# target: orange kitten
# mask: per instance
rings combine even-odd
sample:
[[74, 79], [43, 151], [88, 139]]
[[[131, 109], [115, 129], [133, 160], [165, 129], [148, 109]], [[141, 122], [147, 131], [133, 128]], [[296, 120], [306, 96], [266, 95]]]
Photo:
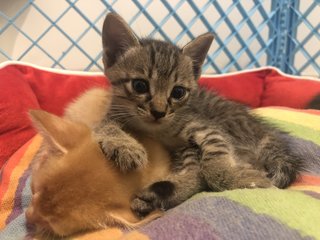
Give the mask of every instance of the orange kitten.
[[[169, 157], [162, 147], [150, 139], [141, 139], [148, 154], [149, 163], [146, 168], [128, 173], [122, 173], [114, 166], [110, 160], [106, 159], [90, 128], [86, 124], [61, 118], [40, 110], [32, 110], [30, 115], [33, 122], [43, 139], [43, 144], [35, 160], [31, 184], [33, 196], [32, 201], [26, 213], [27, 220], [36, 225], [38, 229], [61, 236], [66, 236], [80, 231], [100, 229], [114, 226], [118, 227], [131, 228], [139, 226], [161, 215], [159, 211], [152, 213], [141, 221], [138, 217], [133, 214], [130, 208], [130, 202], [134, 194], [150, 183], [166, 175], [169, 170]], [[87, 124], [92, 126], [98, 119], [93, 117]]]

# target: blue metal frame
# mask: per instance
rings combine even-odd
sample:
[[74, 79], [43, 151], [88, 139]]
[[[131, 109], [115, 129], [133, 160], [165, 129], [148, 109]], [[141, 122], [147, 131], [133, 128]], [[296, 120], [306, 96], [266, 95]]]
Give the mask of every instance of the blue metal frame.
[[[299, 9], [299, 1], [291, 0], [284, 0], [282, 1], [274, 1], [272, 5], [272, 11], [275, 13], [272, 19], [274, 26], [278, 26], [270, 33], [270, 39], [272, 35], [277, 36], [270, 46], [272, 50], [272, 54], [268, 57], [268, 64], [275, 66], [281, 69], [285, 72], [290, 73], [295, 73], [294, 64], [294, 58], [295, 50], [298, 45], [297, 41], [295, 41], [296, 37], [297, 28], [299, 17], [296, 10]], [[308, 57], [311, 58], [310, 54]]]
[[[131, 26], [143, 15], [154, 28], [148, 36], [152, 37], [158, 33], [163, 39], [178, 44], [185, 35], [191, 39], [195, 37], [191, 29], [195, 23], [200, 21], [207, 31], [214, 32], [224, 23], [231, 33], [223, 39], [217, 34], [216, 39], [217, 48], [210, 52], [203, 68], [204, 72], [208, 70], [218, 73], [228, 72], [232, 69], [239, 70], [267, 65], [275, 66], [288, 73], [295, 74], [301, 74], [306, 69], [311, 67], [320, 77], [320, 45], [312, 52], [308, 52], [305, 47], [311, 38], [315, 37], [320, 41], [320, 22], [311, 24], [308, 15], [320, 4], [320, 0], [310, 0], [310, 5], [303, 13], [300, 9], [298, 0], [290, 0], [272, 1], [271, 10], [264, 6], [271, 0], [252, 0], [253, 6], [249, 9], [245, 6], [244, 1], [232, 0], [232, 4], [226, 8], [222, 8], [223, 0], [207, 0], [201, 7], [196, 0], [180, 0], [173, 4], [171, 0], [148, 0], [143, 3], [138, 0], [130, 0], [140, 10], [128, 21]], [[99, 0], [105, 8], [98, 12], [94, 20], [89, 19], [77, 4], [81, 0], [64, 0], [69, 5], [60, 14], [58, 18], [52, 19], [37, 4], [36, 0], [29, 0], [10, 18], [0, 11], [0, 15], [6, 22], [4, 26], [0, 28], [0, 37], [11, 26], [31, 42], [16, 60], [23, 60], [26, 55], [36, 47], [54, 62], [51, 67], [66, 68], [61, 61], [75, 48], [81, 52], [90, 62], [83, 70], [88, 70], [95, 68], [102, 70], [101, 60], [101, 53], [93, 56], [80, 46], [79, 42], [91, 29], [100, 35], [102, 30], [97, 28], [97, 23], [110, 11], [117, 11], [115, 4], [120, 0]], [[34, 39], [17, 26], [15, 22], [30, 6], [42, 15], [44, 19], [50, 22], [50, 26], [39, 36]], [[38, 43], [53, 28], [59, 31], [71, 44], [67, 49], [62, 49], [59, 57], [55, 58]], [[57, 24], [72, 9], [89, 25], [75, 40]], [[158, 23], [153, 17], [148, 8], [154, 1], [162, 4], [168, 12]], [[168, 21], [173, 19], [182, 29], [174, 38], [162, 28]], [[188, 4], [195, 15], [188, 23], [177, 12], [184, 4]], [[311, 30], [299, 43], [297, 36], [297, 28], [302, 24]], [[220, 16], [217, 21], [211, 22], [205, 17], [205, 13], [213, 7]], [[297, 69], [295, 62], [295, 55], [301, 53], [308, 60]], [[236, 24], [231, 17], [236, 9], [242, 19]], [[241, 46], [237, 52], [232, 52], [231, 47], [233, 40]], [[12, 60], [11, 56], [0, 47], [0, 53], [5, 59]], [[251, 31], [251, 35], [243, 37], [242, 32], [244, 26]], [[261, 23], [254, 22], [253, 17], [257, 13], [262, 19]], [[219, 60], [222, 53], [228, 61], [222, 65]], [[254, 42], [259, 45], [260, 49], [254, 51], [251, 46]], [[269, 34], [268, 40], [263, 36], [263, 32], [267, 30]], [[241, 60], [245, 56], [248, 60], [244, 65]], [[263, 61], [264, 56], [267, 60]]]

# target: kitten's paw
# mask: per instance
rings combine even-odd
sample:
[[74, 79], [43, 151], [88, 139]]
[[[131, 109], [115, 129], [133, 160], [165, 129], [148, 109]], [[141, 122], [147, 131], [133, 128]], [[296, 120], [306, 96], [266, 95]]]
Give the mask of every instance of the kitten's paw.
[[142, 217], [143, 217], [147, 215], [154, 210], [157, 209], [161, 208], [163, 211], [167, 206], [168, 200], [172, 197], [174, 193], [175, 187], [173, 183], [169, 181], [160, 181], [150, 185], [148, 188], [146, 188], [137, 194], [131, 203], [131, 209], [138, 215]]
[[235, 172], [235, 177], [234, 184], [233, 188], [268, 188], [273, 186], [271, 181], [268, 177], [267, 179], [265, 172], [253, 169], [240, 169]]
[[99, 141], [100, 145], [103, 152], [107, 158], [111, 159], [122, 172], [125, 172], [145, 167], [148, 161], [147, 154], [143, 146], [137, 142], [131, 142], [133, 141], [128, 142], [124, 141], [120, 143], [119, 141], [115, 143], [110, 141]]
[[137, 195], [134, 198], [131, 203], [131, 210], [138, 216], [142, 218], [146, 216], [154, 210], [156, 209], [155, 204], [155, 200], [156, 196], [154, 193], [150, 192], [142, 192]]
[[265, 172], [241, 166], [241, 167], [230, 168], [230, 169], [213, 174], [209, 175], [209, 174], [204, 175], [206, 181], [210, 189], [214, 191], [221, 191], [237, 189], [244, 188], [265, 188], [272, 187], [271, 179], [267, 178]]

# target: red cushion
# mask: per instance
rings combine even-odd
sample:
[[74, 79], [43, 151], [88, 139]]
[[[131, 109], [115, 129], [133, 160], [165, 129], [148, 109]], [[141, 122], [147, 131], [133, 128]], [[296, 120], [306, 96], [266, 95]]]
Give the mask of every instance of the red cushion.
[[22, 145], [36, 133], [27, 119], [27, 110], [31, 108], [36, 109], [40, 108], [36, 96], [28, 83], [24, 78], [23, 73], [13, 66], [8, 66], [0, 72], [0, 87], [1, 91], [0, 96], [0, 168], [8, 158]]
[[34, 93], [37, 97], [39, 104], [42, 109], [47, 111], [58, 115], [62, 115], [66, 104], [76, 97], [85, 90], [92, 87], [106, 87], [107, 81], [105, 77], [101, 75], [82, 75], [71, 72], [68, 75], [66, 71], [61, 73], [49, 71], [41, 70], [27, 66], [17, 65], [17, 67], [20, 71], [24, 73], [24, 77], [28, 82]]
[[[101, 74], [80, 73], [46, 69], [34, 67], [27, 64], [20, 64], [13, 63], [9, 64], [4, 64], [0, 68], [0, 167], [4, 164], [7, 159], [23, 144], [31, 138], [35, 133], [29, 121], [27, 114], [27, 110], [40, 108], [56, 114], [61, 115], [65, 107], [71, 100], [90, 87], [99, 86], [105, 87], [107, 84], [106, 78]], [[244, 103], [252, 107], [267, 106], [284, 106], [302, 108], [316, 93], [320, 93], [320, 82], [312, 81], [301, 81], [296, 78], [284, 75], [272, 68], [262, 68], [253, 70], [229, 74], [217, 75], [208, 77], [204, 76], [199, 80], [199, 84], [211, 90], [214, 90], [227, 98]]]
[[86, 75], [59, 73], [42, 70], [25, 65], [17, 64], [13, 64], [0, 68], [0, 159], [0, 168], [15, 151], [35, 134], [35, 132], [29, 120], [27, 113], [29, 109], [38, 109], [40, 108], [58, 115], [62, 115], [63, 110], [68, 103], [82, 92], [87, 89], [94, 86], [103, 87], [107, 84], [106, 78], [100, 74], [92, 75]]
[[199, 80], [199, 84], [207, 88], [208, 89], [213, 90], [225, 97], [232, 100], [237, 101], [252, 107], [259, 107], [261, 104], [261, 98], [263, 93], [264, 87], [264, 79], [269, 70], [267, 69], [261, 69], [263, 70], [246, 71], [229, 74], [225, 74], [207, 77], [203, 77]]
[[266, 76], [265, 81], [265, 88], [264, 92], [262, 96], [261, 106], [284, 106], [294, 108], [305, 108], [308, 103], [311, 99], [313, 97], [320, 93], [320, 81], [310, 80], [313, 78], [301, 77], [295, 77], [285, 74], [283, 74], [273, 68]]
[[316, 95], [320, 95], [320, 79], [308, 77], [298, 77], [285, 74], [273, 67], [266, 67], [264, 68], [256, 69], [228, 74], [224, 74], [207, 77], [203, 77], [199, 80], [199, 84], [202, 85], [208, 89], [212, 90], [229, 99], [243, 103], [251, 107], [272, 106], [284, 106], [294, 108], [305, 108], [308, 102]]

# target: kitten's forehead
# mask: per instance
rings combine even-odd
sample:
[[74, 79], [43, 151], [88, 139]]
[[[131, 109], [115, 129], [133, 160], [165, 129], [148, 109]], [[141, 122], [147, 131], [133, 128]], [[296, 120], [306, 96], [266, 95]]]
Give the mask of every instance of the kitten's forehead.
[[177, 81], [183, 78], [185, 80], [189, 78], [193, 79], [192, 62], [190, 58], [182, 54], [182, 50], [172, 44], [166, 42], [146, 39], [147, 40], [141, 40], [141, 45], [130, 49], [124, 54], [116, 66], [118, 71], [115, 75], [107, 69], [107, 75], [112, 79], [114, 75], [120, 78], [143, 78], [147, 80], [156, 80], [160, 84], [166, 84], [172, 81]]
[[184, 75], [189, 77], [193, 75], [191, 71], [192, 62], [187, 57], [183, 55], [181, 50], [176, 46], [167, 42], [152, 40], [142, 40], [141, 44], [148, 55], [149, 60], [146, 63], [148, 67], [148, 79], [156, 79], [159, 84], [167, 85], [168, 82], [176, 82]]
[[159, 76], [162, 76], [169, 77], [174, 71], [178, 66], [181, 55], [180, 49], [179, 49], [175, 46], [165, 42], [157, 41], [147, 41], [143, 42], [143, 40], [141, 45], [142, 45], [145, 51], [147, 52], [149, 59], [148, 63], [149, 71], [148, 71], [151, 76], [152, 72], [152, 71], [156, 71]]

